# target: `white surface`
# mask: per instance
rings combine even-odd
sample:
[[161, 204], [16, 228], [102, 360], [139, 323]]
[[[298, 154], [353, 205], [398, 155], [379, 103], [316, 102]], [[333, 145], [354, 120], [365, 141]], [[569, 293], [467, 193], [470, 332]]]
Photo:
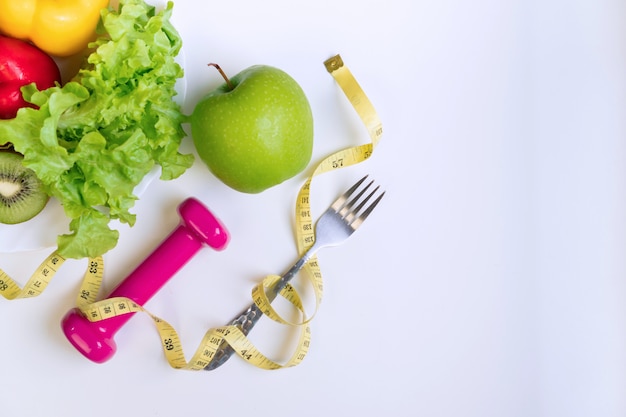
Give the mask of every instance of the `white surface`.
[[[339, 52], [377, 108], [386, 132], [370, 161], [314, 180], [312, 200], [318, 214], [344, 187], [367, 172], [388, 190], [383, 203], [349, 242], [319, 254], [325, 281], [325, 298], [312, 324], [313, 344], [305, 362], [294, 368], [270, 372], [254, 368], [236, 358], [214, 372], [187, 372], [170, 369], [162, 354], [154, 327], [146, 316], [136, 316], [117, 336], [119, 351], [109, 363], [96, 366], [80, 356], [62, 336], [58, 321], [72, 305], [85, 262], [67, 261], [44, 295], [36, 299], [0, 303], [2, 317], [3, 415], [208, 415], [318, 416], [323, 415], [459, 416], [623, 416], [626, 412], [626, 263], [626, 161], [624, 112], [626, 108], [626, 28], [621, 25], [626, 7], [622, 1], [399, 1], [322, 1], [300, 5], [282, 0], [240, 3], [176, 1], [175, 20], [186, 44], [188, 91], [185, 107], [188, 112], [202, 95], [219, 83], [219, 77], [205, 63], [217, 62], [231, 74], [259, 62], [279, 66], [297, 78], [309, 96], [317, 123], [313, 163], [337, 149], [368, 141], [366, 132], [321, 62]], [[193, 194], [211, 207], [232, 231], [232, 244], [221, 254], [204, 249], [146, 307], [176, 327], [190, 356], [206, 329], [226, 322], [250, 302], [249, 291], [265, 274], [282, 272], [296, 257], [292, 227], [295, 196], [305, 174], [260, 195], [241, 195], [218, 183], [199, 162], [185, 176], [171, 183], [154, 182], [137, 205], [138, 221], [133, 229], [123, 229], [119, 246], [107, 256], [106, 291], [122, 279], [177, 223], [176, 204]], [[25, 280], [45, 253], [0, 257], [0, 266]], [[262, 323], [251, 338], [269, 354], [282, 359], [273, 328]]]

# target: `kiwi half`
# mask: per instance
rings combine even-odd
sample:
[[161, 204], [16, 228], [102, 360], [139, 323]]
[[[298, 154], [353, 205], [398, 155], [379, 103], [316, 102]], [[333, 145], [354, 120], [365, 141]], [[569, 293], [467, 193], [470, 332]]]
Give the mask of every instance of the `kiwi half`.
[[18, 153], [10, 151], [0, 151], [0, 223], [9, 224], [15, 224], [27, 221], [41, 212], [46, 205], [49, 197], [43, 189], [43, 185], [34, 172], [22, 164], [23, 156]]

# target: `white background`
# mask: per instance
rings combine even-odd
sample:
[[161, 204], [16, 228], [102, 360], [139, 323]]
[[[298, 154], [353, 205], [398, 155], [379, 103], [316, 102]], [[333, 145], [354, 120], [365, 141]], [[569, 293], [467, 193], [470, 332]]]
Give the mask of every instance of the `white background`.
[[[154, 182], [136, 205], [138, 220], [134, 229], [123, 229], [119, 246], [106, 256], [105, 291], [109, 291], [177, 225], [176, 205], [189, 195], [201, 199], [226, 223], [233, 237], [226, 252], [201, 251], [146, 307], [178, 329], [189, 356], [208, 327], [224, 324], [250, 302], [250, 289], [267, 274], [283, 272], [297, 257], [293, 232], [295, 194], [316, 163], [335, 150], [369, 141], [367, 133], [322, 62], [339, 52], [379, 112], [385, 132], [370, 161], [313, 179], [313, 215], [318, 215], [345, 187], [367, 172], [388, 191], [385, 199], [364, 225], [345, 245], [319, 253], [325, 283], [324, 299], [312, 324], [313, 339], [310, 353], [299, 367], [275, 371], [258, 370], [236, 357], [214, 372], [190, 372], [171, 369], [165, 360], [153, 324], [145, 314], [134, 317], [117, 335], [118, 352], [111, 361], [99, 366], [81, 357], [63, 337], [58, 322], [73, 303], [85, 262], [68, 260], [41, 298], [0, 303], [2, 379], [1, 415], [136, 416], [209, 415], [318, 416], [322, 415], [457, 416], [626, 416], [626, 157], [624, 112], [626, 108], [626, 4], [620, 0], [475, 0], [318, 1], [301, 4], [284, 0], [226, 2], [177, 0], [174, 21], [184, 40], [187, 87], [184, 109], [189, 113], [198, 99], [221, 81], [207, 63], [218, 62], [231, 75], [253, 64], [272, 64], [290, 73], [307, 92], [315, 118], [316, 139], [311, 167], [299, 176], [259, 195], [240, 194], [219, 183], [200, 162], [176, 182]], [[264, 322], [250, 335], [260, 348], [279, 361], [286, 359], [293, 339]], [[0, 266], [23, 283], [48, 251], [0, 256]], [[185, 150], [193, 151], [190, 139], [185, 139]]]

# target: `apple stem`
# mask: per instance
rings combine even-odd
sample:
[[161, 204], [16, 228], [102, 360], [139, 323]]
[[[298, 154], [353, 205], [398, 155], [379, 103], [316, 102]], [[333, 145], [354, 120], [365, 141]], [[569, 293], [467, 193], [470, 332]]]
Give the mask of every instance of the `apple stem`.
[[226, 75], [225, 73], [218, 64], [214, 63], [209, 63], [208, 66], [212, 66], [216, 68], [222, 76], [224, 79], [230, 91], [234, 89], [234, 86], [230, 80]]

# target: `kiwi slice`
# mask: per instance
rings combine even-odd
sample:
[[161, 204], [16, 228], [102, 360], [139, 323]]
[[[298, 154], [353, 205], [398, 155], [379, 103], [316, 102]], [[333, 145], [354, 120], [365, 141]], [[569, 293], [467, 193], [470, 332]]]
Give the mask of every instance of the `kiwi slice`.
[[43, 189], [43, 185], [34, 172], [22, 164], [23, 156], [19, 153], [8, 151], [0, 151], [0, 223], [9, 224], [16, 224], [29, 220], [41, 212], [47, 203], [49, 197]]

